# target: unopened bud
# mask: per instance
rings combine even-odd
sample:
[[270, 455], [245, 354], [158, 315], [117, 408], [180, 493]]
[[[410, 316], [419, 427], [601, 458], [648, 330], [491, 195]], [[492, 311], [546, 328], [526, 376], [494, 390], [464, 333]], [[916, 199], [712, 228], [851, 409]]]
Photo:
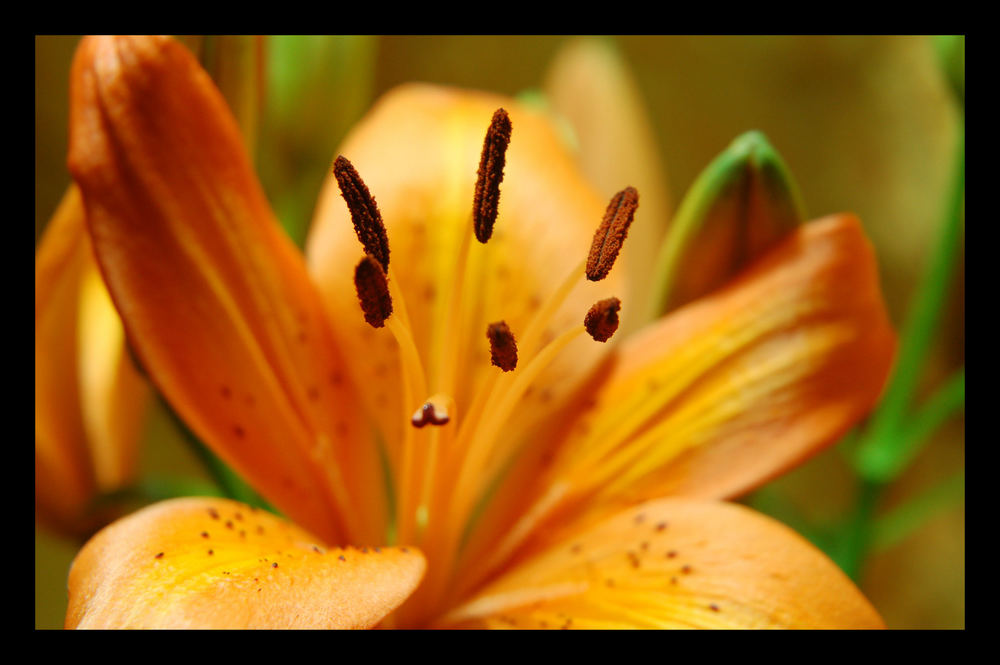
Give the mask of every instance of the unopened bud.
[[750, 131], [737, 138], [702, 172], [688, 191], [672, 223], [657, 263], [652, 315], [658, 316], [719, 288], [754, 260], [766, 252], [804, 220], [797, 189], [783, 161], [761, 132]]

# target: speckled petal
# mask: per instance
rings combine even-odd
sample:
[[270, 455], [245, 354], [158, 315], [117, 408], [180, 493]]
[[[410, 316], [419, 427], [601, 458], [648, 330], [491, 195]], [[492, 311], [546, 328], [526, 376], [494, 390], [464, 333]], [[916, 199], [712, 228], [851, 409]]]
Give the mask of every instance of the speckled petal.
[[631, 508], [584, 530], [562, 532], [551, 546], [519, 563], [443, 619], [441, 626], [509, 628], [882, 628], [884, 624], [868, 601], [832, 561], [791, 530], [777, 522], [739, 505], [688, 499], [660, 499]]
[[109, 526], [96, 535], [77, 556], [70, 571], [67, 628], [370, 628], [400, 604], [419, 583], [426, 565], [420, 552], [407, 548], [325, 548], [312, 535], [275, 516], [232, 501], [220, 499], [185, 498], [155, 504]]

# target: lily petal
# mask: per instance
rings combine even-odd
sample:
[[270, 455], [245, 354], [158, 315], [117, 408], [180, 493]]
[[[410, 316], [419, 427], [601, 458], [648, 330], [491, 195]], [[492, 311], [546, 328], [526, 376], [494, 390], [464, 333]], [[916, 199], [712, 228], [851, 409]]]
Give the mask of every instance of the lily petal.
[[73, 186], [66, 194], [42, 237], [35, 259], [35, 461], [36, 513], [41, 520], [63, 531], [87, 530], [79, 522], [96, 485], [89, 459], [80, 407], [76, 357], [77, 349], [76, 335], [80, 280], [87, 260], [88, 250], [79, 191]]
[[132, 480], [149, 395], [148, 386], [135, 369], [126, 349], [121, 323], [110, 302], [96, 267], [85, 230], [84, 214], [78, 188], [70, 187], [46, 230], [36, 254], [36, 403], [36, 503], [40, 520], [66, 534], [88, 534], [111, 515], [91, 513], [91, 501], [97, 492], [119, 489]]
[[444, 625], [501, 628], [884, 628], [881, 618], [850, 580], [830, 560], [786, 526], [736, 504], [677, 498], [656, 500], [625, 510], [587, 529], [564, 532], [549, 547], [514, 566], [510, 571], [444, 618]]
[[403, 548], [327, 549], [318, 545], [315, 537], [274, 515], [225, 499], [184, 498], [154, 504], [102, 530], [79, 553], [70, 570], [66, 628], [367, 628], [375, 625], [406, 598], [418, 584], [426, 566], [419, 551]]
[[353, 468], [350, 483], [370, 483], [363, 466], [352, 465], [348, 458], [372, 448], [354, 444], [362, 437], [353, 420], [353, 401], [319, 301], [300, 255], [277, 225], [252, 170], [237, 127], [221, 95], [187, 50], [172, 39], [151, 37], [92, 37], [82, 40], [72, 70], [70, 168], [81, 189], [97, 258], [130, 340], [153, 381], [192, 430], [296, 521], [334, 542], [351, 531], [350, 486], [339, 474], [341, 468]]
[[498, 558], [543, 524], [558, 519], [594, 519], [627, 504], [670, 494], [724, 499], [745, 493], [792, 467], [837, 440], [875, 405], [889, 373], [896, 343], [879, 289], [874, 254], [856, 217], [841, 214], [804, 225], [725, 288], [658, 321], [628, 340], [604, 383], [580, 405], [584, 415], [572, 425], [548, 469], [540, 492], [495, 553]]
[[98, 487], [107, 490], [124, 486], [135, 475], [138, 453], [138, 445], [151, 395], [148, 384], [137, 371], [129, 354], [121, 321], [110, 299], [95, 262], [89, 254], [81, 285], [78, 342], [78, 354], [81, 406], [86, 437]]

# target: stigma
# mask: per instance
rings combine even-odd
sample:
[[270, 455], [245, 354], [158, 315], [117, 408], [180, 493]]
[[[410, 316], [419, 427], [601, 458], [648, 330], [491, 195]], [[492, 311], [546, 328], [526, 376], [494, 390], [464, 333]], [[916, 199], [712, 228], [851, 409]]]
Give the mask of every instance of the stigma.
[[430, 424], [436, 426], [444, 426], [450, 422], [450, 405], [453, 401], [444, 394], [438, 394], [427, 399], [424, 404], [415, 411], [411, 418], [411, 424], [418, 429]]

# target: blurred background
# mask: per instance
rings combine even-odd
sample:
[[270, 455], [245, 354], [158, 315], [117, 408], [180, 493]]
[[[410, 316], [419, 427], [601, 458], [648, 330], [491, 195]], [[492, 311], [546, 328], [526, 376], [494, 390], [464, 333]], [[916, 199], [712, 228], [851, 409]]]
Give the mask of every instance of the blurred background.
[[[584, 43], [620, 68], [621, 90], [643, 110], [636, 124], [665, 195], [661, 205], [673, 211], [701, 170], [738, 135], [752, 128], [763, 131], [783, 157], [798, 184], [809, 218], [847, 210], [859, 214], [878, 252], [882, 281], [892, 320], [902, 329], [934, 260], [956, 171], [956, 155], [964, 109], [964, 43], [918, 36], [638, 37], [575, 38], [566, 36], [394, 36], [388, 37], [184, 38], [232, 101], [256, 155], [263, 184], [289, 234], [301, 241], [326, 169], [343, 134], [381, 93], [405, 81], [421, 81], [482, 89], [537, 100], [557, 97], [566, 55]], [[852, 574], [891, 628], [965, 628], [964, 406], [940, 417], [911, 461], [873, 495], [866, 523], [874, 524], [854, 561], [841, 550], [865, 488], [851, 462], [852, 442], [836, 446], [744, 501], [794, 527], [827, 551]], [[35, 244], [71, 180], [66, 169], [68, 76], [77, 36], [37, 36], [35, 43]], [[964, 365], [964, 220], [954, 264], [935, 278], [944, 298], [926, 357], [921, 361], [913, 404], [917, 408]], [[35, 527], [35, 626], [61, 628], [64, 616], [66, 570], [81, 542], [43, 527]], [[182, 477], [208, 483], [203, 467], [161, 408], [153, 407], [141, 449], [139, 477]], [[953, 50], [957, 42], [961, 48], [960, 69]]]

